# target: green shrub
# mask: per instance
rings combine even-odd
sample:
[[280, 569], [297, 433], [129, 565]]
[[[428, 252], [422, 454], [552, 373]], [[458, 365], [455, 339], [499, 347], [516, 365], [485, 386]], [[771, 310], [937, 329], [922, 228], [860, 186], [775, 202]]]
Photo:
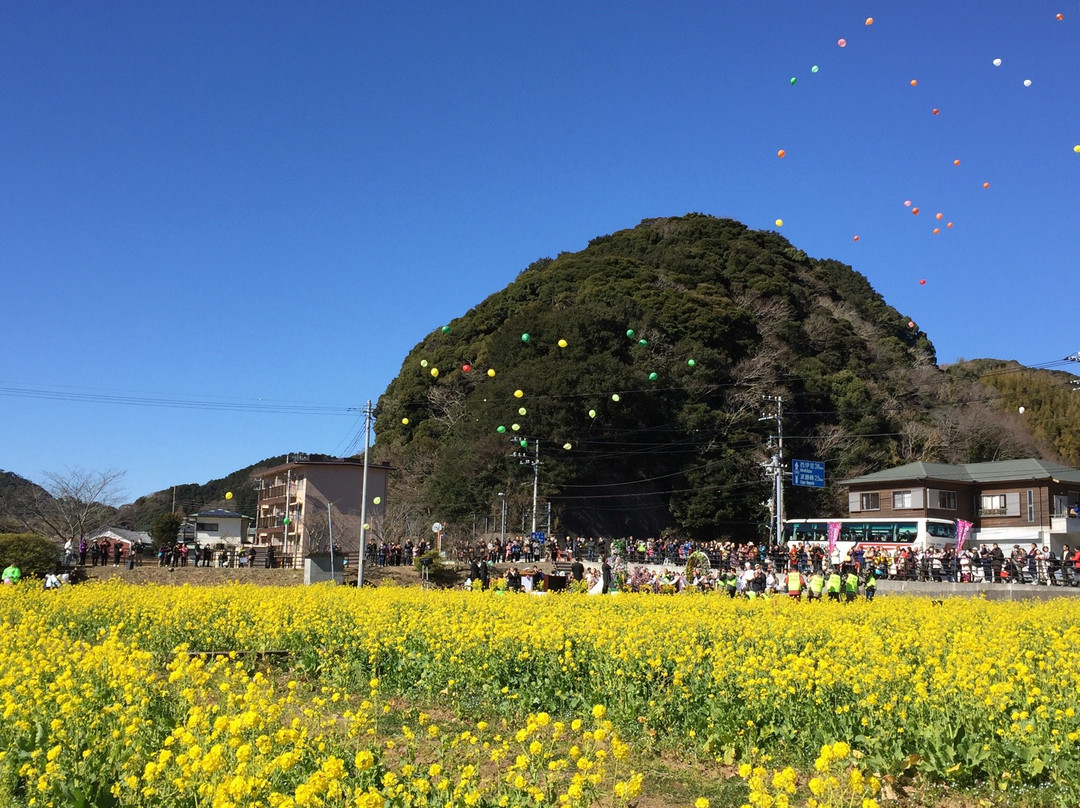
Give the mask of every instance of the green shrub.
[[33, 533], [0, 533], [0, 570], [13, 563], [20, 568], [23, 577], [43, 577], [48, 573], [54, 571], [60, 562], [60, 552], [55, 540]]

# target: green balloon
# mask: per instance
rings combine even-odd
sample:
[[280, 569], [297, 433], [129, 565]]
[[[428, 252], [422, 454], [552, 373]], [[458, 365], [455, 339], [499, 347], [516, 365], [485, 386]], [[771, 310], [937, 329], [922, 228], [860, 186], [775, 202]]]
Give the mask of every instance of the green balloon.
[[450, 332], [451, 328], [449, 325], [445, 325], [441, 327], [441, 332], [445, 334]]
[[506, 432], [506, 427], [503, 425], [499, 425], [497, 428], [497, 432], [501, 434]]
[[657, 380], [658, 376], [659, 375], [655, 372], [650, 372], [648, 376], [649, 381], [653, 381]]
[[521, 340], [524, 342], [528, 342], [529, 341], [531, 337], [528, 333], [523, 333], [521, 336]]
[[644, 347], [648, 345], [648, 343], [646, 339], [640, 339], [638, 342], [639, 345]]
[[820, 70], [819, 69], [818, 65], [814, 65], [815, 66], [812, 66], [811, 71], [812, 73], [816, 73]]
[[290, 524], [291, 521], [290, 518], [286, 517], [283, 520], [283, 524], [286, 525]]
[[626, 332], [626, 336], [629, 338], [633, 338], [635, 335], [635, 331], [632, 329], [628, 329]]
[[696, 364], [695, 360], [691, 358], [687, 360], [687, 362], [688, 366], [692, 367], [696, 365]]
[[797, 82], [797, 78], [795, 77], [791, 77], [790, 82], [791, 85], [795, 85]]
[[519, 441], [520, 446], [524, 448], [528, 447], [528, 443], [527, 439], [523, 439]]

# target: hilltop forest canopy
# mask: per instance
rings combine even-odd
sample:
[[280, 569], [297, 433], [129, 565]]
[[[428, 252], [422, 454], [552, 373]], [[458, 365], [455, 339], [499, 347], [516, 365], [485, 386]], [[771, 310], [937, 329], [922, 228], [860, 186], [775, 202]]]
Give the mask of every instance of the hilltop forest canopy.
[[[771, 456], [774, 405], [764, 397], [783, 398], [784, 457], [826, 461], [828, 482], [910, 459], [976, 461], [1032, 451], [1030, 436], [991, 406], [977, 379], [952, 379], [936, 366], [934, 349], [926, 335], [871, 288], [865, 277], [837, 261], [812, 259], [775, 232], [754, 231], [733, 220], [692, 213], [683, 217], [645, 220], [637, 227], [594, 239], [585, 250], [533, 262], [514, 282], [447, 326], [438, 328], [412, 350], [378, 404], [377, 458], [394, 464], [396, 504], [461, 524], [498, 511], [501, 491], [515, 513], [531, 507], [533, 468], [521, 461], [540, 456], [540, 497], [552, 505], [554, 531], [587, 535], [657, 535], [667, 528], [692, 538], [757, 538], [768, 523], [771, 484], [761, 467]], [[847, 511], [840, 489], [831, 484], [825, 490], [788, 488], [787, 514], [829, 514]], [[944, 425], [939, 408], [944, 402], [967, 414]]]

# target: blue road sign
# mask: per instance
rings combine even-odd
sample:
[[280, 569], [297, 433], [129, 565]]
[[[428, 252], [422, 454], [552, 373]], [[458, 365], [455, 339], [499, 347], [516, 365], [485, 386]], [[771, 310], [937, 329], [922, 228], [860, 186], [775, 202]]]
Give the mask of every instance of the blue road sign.
[[825, 487], [825, 463], [820, 461], [811, 461], [792, 459], [792, 485], [811, 487]]
[[545, 532], [539, 531], [530, 534], [530, 538], [537, 541], [542, 544], [544, 544], [546, 540], [546, 536]]

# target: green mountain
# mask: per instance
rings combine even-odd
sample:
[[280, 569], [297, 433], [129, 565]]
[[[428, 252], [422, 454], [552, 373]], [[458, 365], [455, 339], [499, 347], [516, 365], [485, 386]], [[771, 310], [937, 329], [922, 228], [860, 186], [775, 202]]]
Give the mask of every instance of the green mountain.
[[[766, 507], [771, 488], [761, 465], [769, 460], [777, 398], [782, 400], [784, 457], [826, 461], [829, 485], [826, 489], [788, 488], [787, 514], [841, 513], [847, 506], [835, 481], [921, 455], [977, 461], [1003, 452], [1032, 453], [1038, 448], [1022, 425], [986, 417], [1001, 410], [985, 395], [972, 397], [964, 379], [937, 368], [933, 345], [911, 320], [887, 304], [862, 275], [837, 261], [812, 259], [775, 232], [752, 231], [737, 221], [692, 214], [655, 220], [593, 240], [585, 250], [533, 262], [510, 285], [416, 345], [378, 403], [377, 457], [395, 465], [393, 498], [407, 511], [466, 525], [499, 512], [503, 492], [510, 512], [509, 530], [520, 531], [519, 513], [531, 510], [534, 467], [521, 464], [539, 458], [538, 499], [551, 504], [553, 531], [609, 535], [656, 535], [665, 528], [701, 538], [758, 536], [770, 517]], [[944, 425], [943, 411], [960, 413], [960, 424]]]

